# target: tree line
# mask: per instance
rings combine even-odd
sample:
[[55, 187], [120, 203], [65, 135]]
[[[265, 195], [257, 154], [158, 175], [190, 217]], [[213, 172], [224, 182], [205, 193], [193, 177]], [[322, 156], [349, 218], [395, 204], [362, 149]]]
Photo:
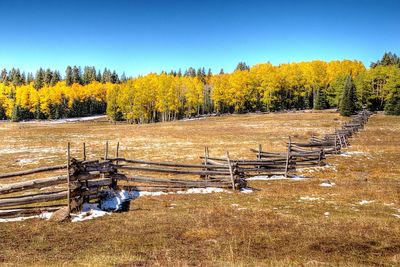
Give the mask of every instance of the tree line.
[[[257, 64], [251, 67], [241, 61], [232, 73], [226, 73], [222, 70], [217, 74], [213, 74], [210, 69], [200, 68], [165, 72], [158, 74], [153, 73], [135, 78], [127, 78], [124, 74], [120, 76], [114, 71], [106, 69], [101, 73], [92, 67], [67, 67], [64, 78], [56, 71], [39, 69], [34, 77], [29, 72], [26, 76], [17, 69], [1, 71], [0, 96], [0, 119], [11, 119], [15, 121], [29, 119], [54, 119], [107, 113], [114, 121], [125, 120], [131, 123], [143, 123], [174, 120], [212, 113], [237, 113], [261, 111], [274, 111], [294, 109], [315, 109], [336, 108], [343, 109], [351, 101], [352, 112], [364, 106], [372, 110], [385, 110], [387, 114], [400, 115], [400, 61], [396, 54], [386, 53], [382, 59], [375, 62], [368, 69], [358, 60], [336, 60], [328, 62], [318, 60], [275, 65], [269, 63]], [[351, 96], [349, 101], [346, 96]]]

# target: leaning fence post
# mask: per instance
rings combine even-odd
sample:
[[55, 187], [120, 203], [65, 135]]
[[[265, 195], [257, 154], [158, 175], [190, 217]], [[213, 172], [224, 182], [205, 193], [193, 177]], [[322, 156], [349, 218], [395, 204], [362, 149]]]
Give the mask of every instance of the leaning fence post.
[[260, 143], [258, 146], [258, 155], [257, 156], [260, 161], [261, 159], [262, 146]]
[[[204, 165], [206, 166], [206, 170], [209, 170], [207, 169], [208, 159], [209, 155], [208, 146], [205, 146], [204, 155], [204, 161], [205, 159]], [[207, 180], [209, 179], [209, 175], [205, 175], [205, 179]]]
[[71, 211], [70, 191], [70, 166], [71, 162], [70, 157], [70, 144], [68, 141], [67, 148], [67, 191], [68, 189], [67, 195], [67, 199], [68, 215], [70, 215]]
[[285, 178], [287, 178], [288, 174], [289, 163], [290, 159], [291, 145], [291, 138], [289, 135], [289, 141], [287, 151], [286, 165], [285, 168]]
[[84, 141], [83, 146], [83, 161], [86, 161], [86, 146]]
[[232, 184], [232, 189], [235, 190], [235, 184], [233, 170], [229, 155], [229, 153], [227, 150], [226, 155], [228, 164], [230, 175], [231, 180]]
[[107, 160], [108, 158], [108, 141], [106, 141], [105, 146], [105, 151], [104, 160]]
[[116, 154], [115, 156], [118, 160], [119, 156], [119, 142], [117, 142], [116, 149]]

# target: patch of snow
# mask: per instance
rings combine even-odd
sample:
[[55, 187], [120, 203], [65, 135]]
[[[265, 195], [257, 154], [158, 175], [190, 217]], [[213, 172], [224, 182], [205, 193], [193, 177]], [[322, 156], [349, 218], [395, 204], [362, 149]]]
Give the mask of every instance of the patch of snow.
[[[77, 222], [89, 220], [107, 215], [110, 215], [112, 211], [118, 211], [126, 209], [129, 205], [130, 201], [138, 197], [143, 196], [158, 196], [170, 194], [199, 194], [218, 193], [225, 192], [230, 193], [226, 190], [221, 188], [209, 187], [204, 188], [192, 188], [184, 191], [170, 192], [167, 193], [163, 192], [132, 191], [127, 191], [123, 190], [119, 191], [112, 190], [108, 190], [106, 198], [99, 204], [90, 204], [86, 203], [84, 204], [81, 212], [77, 214], [71, 214], [71, 222]], [[34, 216], [21, 217], [2, 219], [0, 219], [0, 222], [10, 222], [23, 221], [28, 219], [37, 218], [44, 219], [48, 220], [53, 213], [51, 212], [43, 212], [42, 214]], [[254, 192], [250, 189], [246, 189], [247, 191], [243, 193], [247, 193]], [[176, 204], [171, 204], [171, 206], [176, 206]]]
[[196, 118], [190, 118], [182, 119], [179, 121], [192, 121], [205, 119], [207, 117], [198, 117]]
[[326, 182], [322, 183], [318, 186], [325, 187], [332, 187], [336, 184], [334, 183], [329, 182]]
[[283, 175], [274, 175], [270, 176], [258, 175], [260, 176], [256, 176], [245, 179], [248, 181], [262, 181], [279, 180], [302, 180], [307, 178], [300, 176], [295, 176], [291, 178], [287, 178]]
[[392, 214], [393, 216], [400, 219], [400, 214]]
[[253, 189], [249, 188], [241, 188], [240, 191], [241, 193], [245, 193], [245, 194], [249, 193], [253, 193], [254, 192]]
[[100, 209], [98, 204], [91, 204], [85, 203], [81, 212], [77, 214], [71, 214], [71, 221], [74, 222], [78, 222], [85, 221], [111, 214], [110, 212], [107, 212], [101, 209]]
[[369, 204], [375, 202], [374, 200], [369, 201], [367, 200], [362, 200], [358, 203], [361, 205]]
[[313, 201], [322, 200], [325, 198], [313, 197], [305, 196], [307, 197], [300, 197], [300, 201], [304, 200], [309, 201]]
[[200, 194], [217, 193], [226, 192], [226, 190], [221, 188], [209, 187], [205, 187], [207, 188], [193, 188], [183, 191], [177, 191], [176, 194]]
[[395, 204], [393, 203], [384, 203], [385, 206], [393, 206]]
[[359, 151], [350, 151], [348, 152], [344, 152], [339, 155], [346, 157], [351, 157], [353, 155], [361, 155], [366, 153]]
[[107, 117], [107, 115], [96, 115], [94, 116], [81, 117], [71, 118], [62, 119], [52, 120], [47, 120], [49, 121], [43, 120], [25, 121], [18, 123], [35, 123], [54, 124], [69, 123], [74, 122], [89, 121]]
[[330, 212], [325, 212], [324, 214], [325, 216], [329, 216], [330, 214]]
[[304, 177], [300, 175], [301, 176], [296, 176], [289, 178], [288, 179], [296, 181], [305, 180], [309, 178]]
[[235, 203], [234, 204], [230, 204], [232, 205], [230, 206], [237, 207], [240, 205]]
[[21, 217], [9, 218], [4, 218], [0, 219], [0, 222], [17, 222], [24, 221], [30, 219], [38, 218], [40, 219], [44, 219], [48, 220], [51, 217], [52, 213], [53, 212], [44, 212], [38, 215], [30, 216]]

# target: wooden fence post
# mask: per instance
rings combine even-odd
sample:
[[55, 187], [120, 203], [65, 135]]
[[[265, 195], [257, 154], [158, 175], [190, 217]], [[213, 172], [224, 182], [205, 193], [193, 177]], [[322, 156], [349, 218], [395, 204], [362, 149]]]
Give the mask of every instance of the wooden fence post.
[[229, 168], [230, 176], [232, 184], [232, 189], [235, 190], [235, 183], [233, 170], [229, 155], [229, 153], [227, 150], [226, 155]]
[[67, 148], [67, 191], [68, 189], [67, 196], [67, 200], [68, 214], [69, 216], [71, 212], [71, 208], [70, 191], [70, 166], [71, 162], [70, 157], [70, 144], [68, 141]]
[[118, 158], [119, 158], [119, 142], [117, 142], [116, 149], [116, 153], [115, 157]]
[[83, 146], [83, 161], [86, 161], [86, 146], [84, 141]]
[[342, 151], [343, 147], [341, 137], [342, 136], [338, 133], [335, 135], [337, 135], [339, 140], [340, 148]]
[[260, 143], [258, 146], [258, 155], [257, 156], [260, 161], [261, 159], [262, 146]]
[[104, 160], [107, 160], [108, 158], [108, 141], [106, 141], [105, 146], [105, 151]]
[[[205, 159], [204, 165], [206, 166], [205, 170], [209, 170], [207, 169], [208, 159], [209, 155], [208, 146], [205, 146], [204, 155], [204, 161]], [[209, 175], [205, 175], [205, 179], [207, 180], [209, 179]]]
[[287, 178], [289, 165], [290, 158], [291, 146], [291, 138], [289, 135], [289, 141], [287, 151], [286, 165], [285, 168], [285, 178]]

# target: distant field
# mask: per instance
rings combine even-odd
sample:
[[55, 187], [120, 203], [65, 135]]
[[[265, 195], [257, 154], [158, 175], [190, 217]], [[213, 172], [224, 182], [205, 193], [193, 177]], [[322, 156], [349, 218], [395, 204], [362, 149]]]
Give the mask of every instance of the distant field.
[[[313, 179], [298, 181], [252, 181], [249, 185], [260, 190], [249, 194], [237, 193], [219, 193], [203, 195], [174, 195], [138, 198], [131, 203], [131, 211], [80, 223], [60, 224], [37, 220], [14, 223], [0, 223], [0, 264], [41, 265], [95, 265], [146, 266], [150, 265], [171, 266], [201, 265], [206, 266], [266, 266], [293, 265], [322, 266], [326, 263], [333, 265], [400, 265], [400, 121], [398, 117], [373, 115], [364, 130], [351, 139], [351, 145], [346, 156], [329, 156], [327, 160], [334, 167], [305, 173]], [[228, 149], [233, 158], [255, 158], [249, 150], [260, 143], [268, 151], [284, 151], [288, 135], [297, 140], [306, 140], [313, 133], [318, 135], [332, 132], [345, 120], [333, 112], [301, 113], [235, 115], [177, 122], [140, 125], [113, 125], [104, 120], [60, 124], [44, 123], [0, 123], [0, 171], [5, 172], [38, 166], [64, 163], [66, 143], [71, 141], [73, 156], [81, 157], [82, 142], [86, 142], [89, 158], [96, 158], [104, 154], [104, 142], [109, 140], [111, 155], [118, 140], [121, 145], [120, 155], [130, 158], [186, 162], [196, 162], [203, 153], [204, 145], [208, 145], [211, 155], [222, 156]], [[320, 187], [325, 180], [335, 183], [333, 187]]]

